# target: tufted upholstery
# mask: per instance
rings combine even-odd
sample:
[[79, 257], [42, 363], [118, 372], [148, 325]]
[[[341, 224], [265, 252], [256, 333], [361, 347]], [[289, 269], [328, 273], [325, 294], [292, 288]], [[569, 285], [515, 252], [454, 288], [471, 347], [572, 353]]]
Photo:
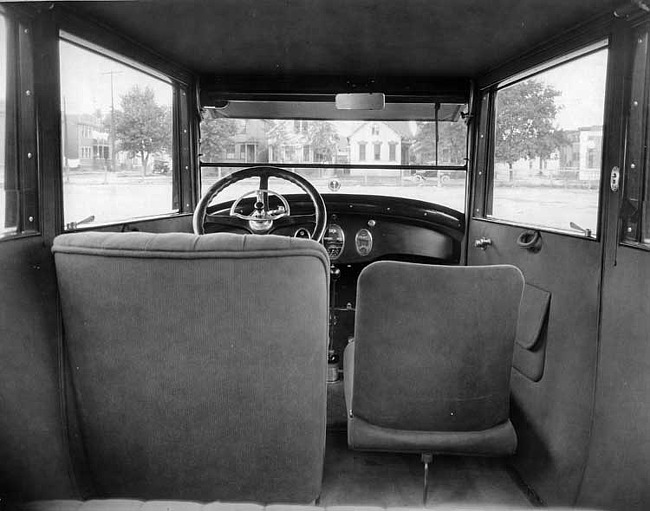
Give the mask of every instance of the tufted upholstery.
[[[76, 501], [72, 500], [55, 500], [51, 501], [39, 501], [21, 505], [14, 511], [407, 511], [417, 511], [418, 508], [412, 508], [365, 506], [357, 506], [353, 505], [320, 507], [318, 506], [282, 504], [263, 505], [252, 503], [241, 503], [215, 502], [204, 504], [194, 502], [172, 501], [109, 500]], [[442, 504], [435, 507], [436, 511], [524, 511], [531, 508], [491, 505]], [[569, 508], [546, 508], [550, 511], [556, 511], [569, 510]], [[580, 511], [575, 508], [570, 508], [574, 511]], [[581, 511], [589, 511], [585, 508]]]
[[[63, 314], [66, 354], [69, 360], [84, 460], [76, 459], [78, 472], [88, 476], [93, 497], [179, 498], [206, 501], [217, 499], [268, 502], [312, 502], [320, 493], [324, 455], [326, 415], [326, 363], [329, 263], [323, 246], [310, 240], [271, 236], [211, 235], [89, 232], [59, 236], [53, 246]], [[102, 506], [96, 500], [82, 506]]]

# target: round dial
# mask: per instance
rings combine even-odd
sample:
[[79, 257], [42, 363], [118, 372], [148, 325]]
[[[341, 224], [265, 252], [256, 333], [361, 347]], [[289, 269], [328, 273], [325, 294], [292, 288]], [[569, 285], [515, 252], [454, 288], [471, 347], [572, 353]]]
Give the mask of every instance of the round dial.
[[323, 244], [327, 251], [331, 260], [335, 260], [339, 258], [343, 250], [345, 242], [345, 237], [343, 229], [337, 224], [330, 224], [327, 228], [323, 240]]
[[367, 256], [371, 252], [373, 244], [373, 238], [371, 232], [365, 228], [358, 231], [355, 237], [355, 246], [357, 251], [359, 255], [363, 256]]

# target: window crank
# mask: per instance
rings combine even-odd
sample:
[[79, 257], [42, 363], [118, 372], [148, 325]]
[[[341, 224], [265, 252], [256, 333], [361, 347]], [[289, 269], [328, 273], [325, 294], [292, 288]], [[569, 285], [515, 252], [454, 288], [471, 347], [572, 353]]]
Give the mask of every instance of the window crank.
[[474, 246], [482, 250], [486, 250], [487, 247], [492, 245], [492, 240], [488, 238], [483, 237], [474, 241]]

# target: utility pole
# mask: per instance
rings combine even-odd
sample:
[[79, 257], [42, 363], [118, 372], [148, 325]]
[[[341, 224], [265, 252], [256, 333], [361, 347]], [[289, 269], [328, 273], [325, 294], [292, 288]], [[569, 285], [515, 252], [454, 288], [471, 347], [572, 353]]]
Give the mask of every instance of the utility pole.
[[110, 71], [108, 72], [100, 73], [103, 75], [110, 75], [111, 95], [111, 120], [110, 129], [111, 151], [111, 170], [115, 171], [116, 166], [115, 149], [115, 131], [114, 108], [114, 82], [113, 78], [115, 74], [122, 74], [118, 71]]
[[63, 152], [64, 168], [65, 182], [68, 183], [69, 181], [69, 171], [68, 148], [68, 126], [67, 117], [66, 98], [64, 95], [63, 100], [63, 123], [62, 138]]

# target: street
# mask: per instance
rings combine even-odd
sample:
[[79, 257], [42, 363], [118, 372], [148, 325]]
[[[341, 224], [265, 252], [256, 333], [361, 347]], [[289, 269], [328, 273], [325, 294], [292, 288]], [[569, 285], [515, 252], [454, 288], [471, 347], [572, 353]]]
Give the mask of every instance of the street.
[[[172, 213], [172, 176], [158, 175], [143, 177], [134, 174], [126, 175], [119, 173], [72, 174], [64, 184], [64, 223], [77, 222], [94, 214], [96, 225], [142, 217]], [[569, 226], [570, 221], [595, 233], [597, 224], [598, 189], [539, 186], [496, 186], [494, 192], [494, 204], [492, 217], [516, 223], [549, 227], [579, 233]], [[443, 186], [438, 186], [435, 180], [418, 183], [413, 180], [393, 178], [382, 180], [370, 179], [363, 181], [342, 176], [340, 194], [367, 194], [403, 197], [427, 201], [463, 211], [465, 200], [465, 181], [460, 179], [451, 180]], [[234, 199], [256, 188], [257, 180], [236, 183], [224, 191], [223, 200]], [[271, 179], [270, 188], [279, 193], [295, 193], [301, 191], [294, 185], [283, 180]], [[330, 193], [327, 186], [331, 177], [310, 179], [313, 185], [322, 193]], [[0, 194], [0, 220], [4, 225], [5, 203], [4, 194]], [[203, 181], [203, 190], [207, 189], [217, 178]]]

